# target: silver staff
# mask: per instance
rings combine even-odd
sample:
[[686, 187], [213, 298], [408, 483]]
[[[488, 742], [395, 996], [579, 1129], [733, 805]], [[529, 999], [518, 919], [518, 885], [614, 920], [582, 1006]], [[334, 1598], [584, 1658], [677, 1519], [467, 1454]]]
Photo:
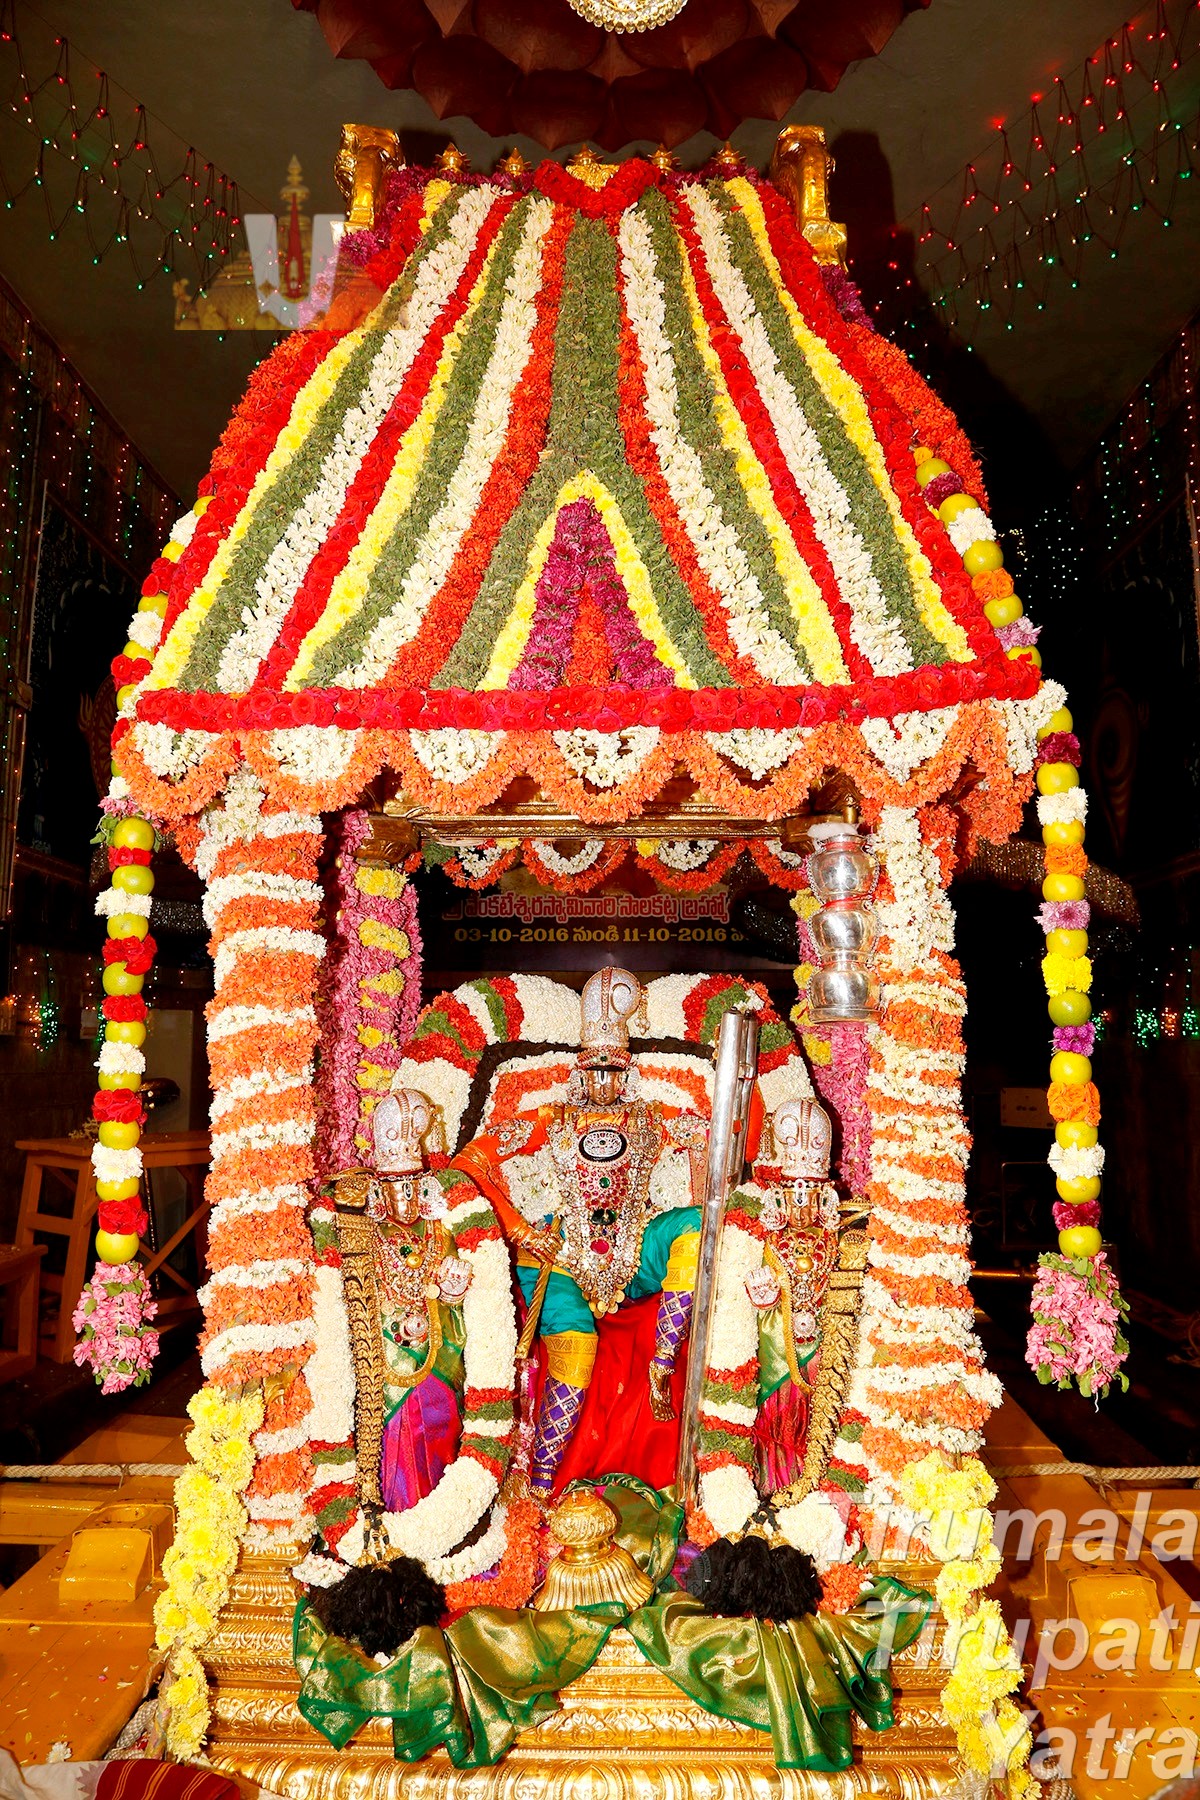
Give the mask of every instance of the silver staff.
[[697, 1501], [695, 1443], [705, 1369], [708, 1365], [712, 1318], [722, 1220], [729, 1194], [741, 1176], [745, 1161], [747, 1125], [757, 1068], [758, 1020], [754, 1014], [731, 1009], [722, 1016], [717, 1043], [701, 1237], [692, 1317], [686, 1381], [682, 1410], [676, 1483], [677, 1498], [686, 1504]]

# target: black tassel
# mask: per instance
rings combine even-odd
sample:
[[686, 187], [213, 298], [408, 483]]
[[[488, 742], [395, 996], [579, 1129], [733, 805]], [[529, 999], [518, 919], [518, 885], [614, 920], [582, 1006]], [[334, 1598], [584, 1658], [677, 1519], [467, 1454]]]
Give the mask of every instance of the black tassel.
[[810, 1554], [787, 1545], [772, 1547], [760, 1536], [747, 1536], [735, 1542], [725, 1538], [716, 1539], [696, 1560], [687, 1576], [687, 1591], [700, 1601], [708, 1613], [719, 1616], [750, 1616], [757, 1619], [784, 1622], [816, 1613], [822, 1590], [817, 1568]]
[[312, 1589], [308, 1598], [311, 1609], [328, 1633], [357, 1643], [367, 1656], [394, 1655], [421, 1625], [437, 1625], [445, 1610], [445, 1589], [428, 1575], [419, 1561], [402, 1555], [393, 1560], [353, 1568], [333, 1587]]

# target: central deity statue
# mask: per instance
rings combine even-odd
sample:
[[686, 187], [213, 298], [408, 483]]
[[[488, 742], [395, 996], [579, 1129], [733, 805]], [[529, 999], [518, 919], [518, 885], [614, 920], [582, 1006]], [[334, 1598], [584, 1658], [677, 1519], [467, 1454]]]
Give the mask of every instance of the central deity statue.
[[565, 1101], [511, 1118], [465, 1146], [452, 1165], [468, 1175], [490, 1200], [514, 1248], [517, 1278], [527, 1306], [526, 1338], [536, 1330], [545, 1348], [545, 1376], [537, 1422], [530, 1483], [534, 1496], [548, 1496], [582, 1410], [594, 1367], [601, 1322], [626, 1302], [659, 1294], [654, 1349], [647, 1371], [651, 1411], [660, 1420], [672, 1419], [671, 1378], [688, 1328], [696, 1273], [707, 1124], [698, 1114], [641, 1099], [629, 1045], [631, 1020], [644, 1024], [645, 993], [634, 976], [623, 969], [604, 969], [590, 978], [582, 991], [580, 1047]]

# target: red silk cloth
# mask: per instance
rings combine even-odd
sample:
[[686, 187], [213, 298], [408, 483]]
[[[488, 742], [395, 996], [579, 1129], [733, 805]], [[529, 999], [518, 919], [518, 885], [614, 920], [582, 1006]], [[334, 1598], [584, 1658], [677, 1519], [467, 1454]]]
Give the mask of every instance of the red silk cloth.
[[[635, 1475], [660, 1490], [675, 1481], [680, 1421], [658, 1422], [650, 1411], [647, 1367], [653, 1354], [659, 1295], [653, 1295], [629, 1303], [599, 1322], [599, 1342], [593, 1375], [578, 1426], [566, 1450], [555, 1485], [556, 1493], [572, 1481], [616, 1473]], [[675, 1369], [673, 1392], [677, 1416], [681, 1408], [687, 1356], [686, 1341]], [[543, 1371], [538, 1380], [539, 1403]]]

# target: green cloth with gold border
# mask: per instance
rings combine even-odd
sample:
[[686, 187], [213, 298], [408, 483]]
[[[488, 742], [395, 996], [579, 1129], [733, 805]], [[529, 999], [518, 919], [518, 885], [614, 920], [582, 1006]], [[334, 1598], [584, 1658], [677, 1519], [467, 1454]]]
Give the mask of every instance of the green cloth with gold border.
[[619, 1603], [552, 1612], [475, 1607], [445, 1628], [421, 1627], [386, 1666], [375, 1665], [357, 1646], [326, 1633], [303, 1599], [296, 1609], [293, 1634], [294, 1659], [302, 1681], [297, 1703], [304, 1718], [339, 1750], [373, 1717], [390, 1721], [396, 1758], [412, 1763], [442, 1745], [456, 1767], [482, 1767], [500, 1760], [519, 1734], [558, 1711], [558, 1691], [591, 1667], [614, 1627], [627, 1624], [644, 1656], [708, 1711], [770, 1731], [778, 1766], [834, 1770], [848, 1766], [851, 1714], [856, 1713], [874, 1730], [891, 1724], [891, 1684], [886, 1668], [874, 1672], [867, 1665], [883, 1638], [899, 1649], [916, 1637], [930, 1601], [882, 1578], [855, 1612], [772, 1626], [748, 1619], [713, 1618], [670, 1580], [683, 1519], [681, 1507], [632, 1477], [610, 1476], [599, 1486], [620, 1519], [616, 1537], [662, 1591], [631, 1616]]

